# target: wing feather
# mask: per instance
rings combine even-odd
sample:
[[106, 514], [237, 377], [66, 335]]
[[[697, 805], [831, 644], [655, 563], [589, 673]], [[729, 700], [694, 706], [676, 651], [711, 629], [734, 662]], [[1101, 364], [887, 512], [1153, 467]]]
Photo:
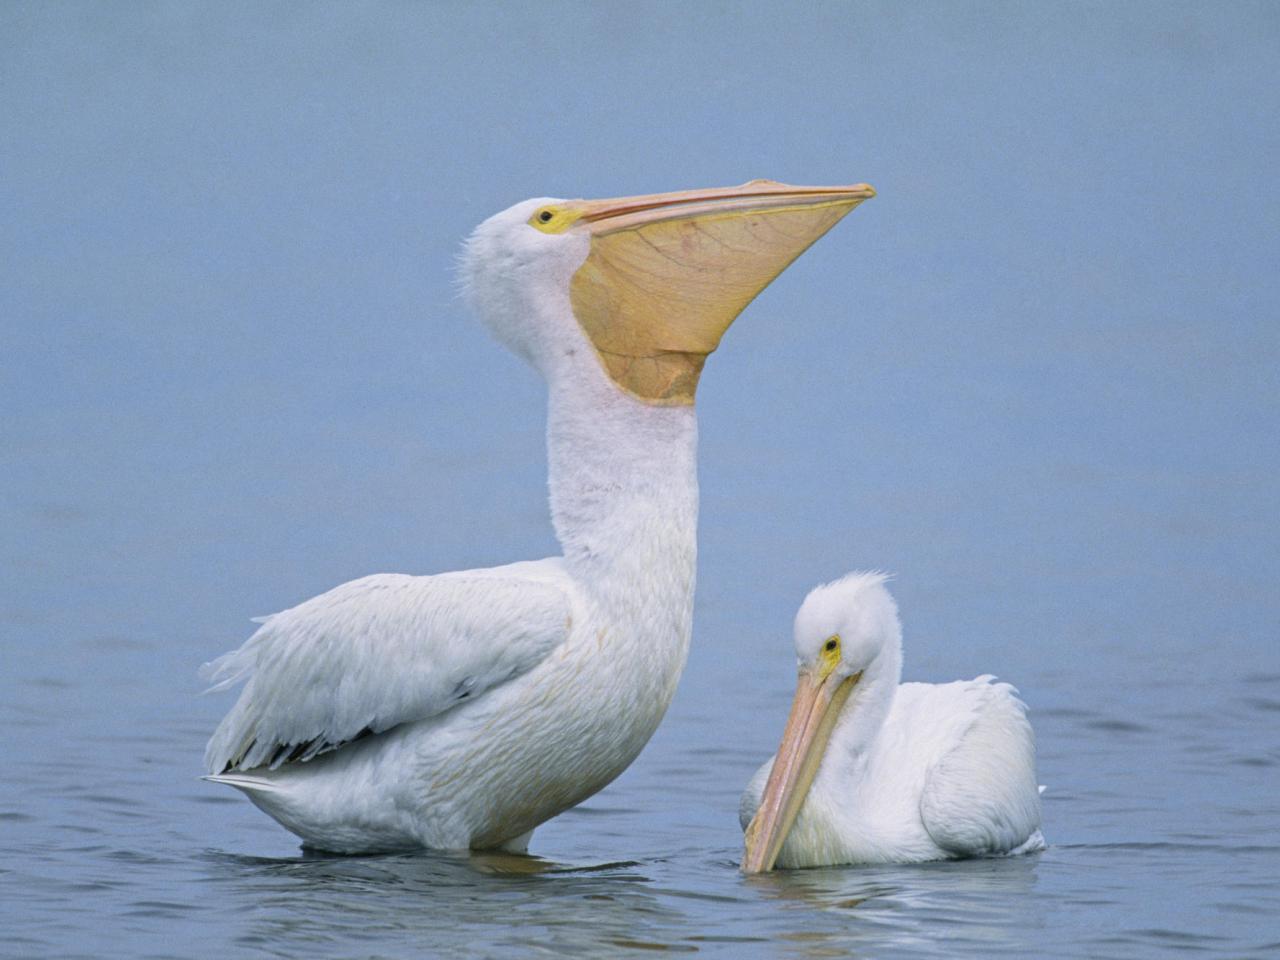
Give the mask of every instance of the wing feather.
[[204, 760], [212, 774], [304, 761], [367, 735], [380, 733], [402, 723], [434, 716], [530, 670], [566, 638], [573, 612], [568, 578], [550, 560], [502, 568], [427, 576], [380, 574], [352, 581], [290, 609], [262, 619], [260, 628], [239, 648], [205, 665], [202, 672], [215, 692], [246, 682], [239, 699], [210, 739]]
[[936, 689], [954, 688], [973, 710], [966, 730], [929, 771], [920, 802], [921, 819], [927, 831], [941, 848], [957, 856], [980, 856], [1012, 852], [1032, 836], [1040, 825], [1040, 804], [1035, 771], [1035, 741], [1024, 703], [1018, 698], [1016, 689], [1006, 683], [994, 683], [995, 678], [986, 674], [971, 682], [944, 685]]

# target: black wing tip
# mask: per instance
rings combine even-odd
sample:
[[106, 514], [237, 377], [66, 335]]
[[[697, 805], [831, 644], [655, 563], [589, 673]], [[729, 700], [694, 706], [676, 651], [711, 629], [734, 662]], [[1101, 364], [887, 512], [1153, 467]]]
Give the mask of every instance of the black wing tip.
[[353, 737], [335, 742], [330, 742], [318, 737], [307, 741], [277, 745], [268, 758], [256, 764], [251, 768], [241, 767], [245, 759], [253, 750], [256, 745], [256, 740], [252, 742], [238, 755], [226, 763], [220, 774], [226, 774], [265, 766], [274, 769], [282, 765], [298, 762], [305, 763], [319, 756], [333, 751], [373, 735], [375, 731], [369, 726], [365, 726]]

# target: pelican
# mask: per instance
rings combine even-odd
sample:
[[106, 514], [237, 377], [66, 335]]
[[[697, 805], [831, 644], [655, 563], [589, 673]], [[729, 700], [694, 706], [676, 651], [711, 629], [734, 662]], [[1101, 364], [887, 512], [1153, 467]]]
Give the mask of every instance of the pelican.
[[205, 755], [210, 780], [235, 787], [311, 848], [348, 853], [426, 848], [526, 850], [534, 827], [602, 789], [631, 763], [658, 725], [674, 693], [690, 642], [697, 509], [695, 392], [704, 363], [738, 313], [804, 250], [874, 191], [866, 185], [809, 188], [756, 180], [740, 186], [591, 201], [542, 198], [521, 202], [479, 225], [465, 245], [459, 277], [472, 305], [499, 341], [533, 365], [549, 385], [547, 440], [551, 516], [563, 556], [425, 577], [386, 573], [358, 579], [272, 616], [239, 648], [204, 666], [214, 691], [245, 682], [239, 699], [213, 734]]
[[943, 684], [901, 683], [901, 630], [896, 606], [879, 573], [853, 573], [809, 592], [794, 620], [794, 641], [799, 664], [797, 689], [777, 755], [758, 770], [741, 798], [740, 821], [746, 835], [742, 870], [749, 875], [773, 869], [860, 863], [898, 863], [1023, 853], [1043, 849], [1033, 733], [1016, 690], [990, 676]]

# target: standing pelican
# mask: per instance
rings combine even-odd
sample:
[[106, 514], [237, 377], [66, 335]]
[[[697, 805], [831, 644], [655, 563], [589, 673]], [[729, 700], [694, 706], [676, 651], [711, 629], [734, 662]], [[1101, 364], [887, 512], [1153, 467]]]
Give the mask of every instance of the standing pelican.
[[860, 863], [910, 862], [1028, 852], [1043, 849], [1033, 733], [1015, 689], [988, 676], [945, 684], [901, 683], [901, 631], [896, 608], [880, 573], [853, 573], [810, 592], [795, 617], [794, 640], [799, 662], [797, 690], [777, 755], [758, 770], [741, 799], [740, 820], [746, 834], [742, 871], [755, 874], [774, 868]]
[[243, 646], [205, 667], [216, 690], [247, 681], [238, 701], [212, 736], [205, 756], [212, 780], [234, 786], [310, 846], [341, 853], [430, 847], [526, 849], [534, 827], [593, 794], [624, 771], [653, 733], [674, 693], [690, 640], [697, 515], [695, 389], [705, 360], [739, 312], [795, 258], [873, 191], [868, 186], [800, 187], [755, 180], [742, 186], [595, 201], [538, 199], [522, 202], [480, 224], [466, 245], [461, 274], [469, 299], [498, 339], [537, 368], [550, 388], [547, 439], [551, 514], [563, 557], [432, 576], [375, 575], [347, 583], [267, 619]]

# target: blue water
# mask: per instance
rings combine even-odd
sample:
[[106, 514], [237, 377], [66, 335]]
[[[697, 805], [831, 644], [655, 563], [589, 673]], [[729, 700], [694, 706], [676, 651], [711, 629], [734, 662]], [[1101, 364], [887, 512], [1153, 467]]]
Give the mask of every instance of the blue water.
[[[720, 956], [1262, 956], [1280, 952], [1280, 498], [1279, 180], [1280, 18], [1273, 5], [811, 5], [805, 13], [764, 4], [141, 6], [15, 3], [0, 6], [0, 814], [0, 956], [25, 957], [645, 955], [657, 949]], [[456, 244], [483, 216], [531, 194], [600, 196], [737, 182], [758, 176], [808, 183], [870, 181], [880, 190], [751, 305], [710, 361], [700, 389], [702, 513], [694, 648], [675, 703], [653, 742], [616, 784], [535, 834], [532, 856], [314, 858], [241, 798], [197, 780], [203, 743], [230, 700], [200, 696], [197, 665], [240, 642], [259, 616], [371, 571], [432, 572], [554, 553], [546, 516], [541, 384], [476, 328], [453, 293]], [[1013, 860], [738, 875], [737, 793], [777, 742], [793, 679], [789, 619], [808, 586], [857, 566], [890, 569], [904, 618], [907, 678], [938, 681], [992, 672], [1019, 685], [1038, 733], [1048, 851]]]

